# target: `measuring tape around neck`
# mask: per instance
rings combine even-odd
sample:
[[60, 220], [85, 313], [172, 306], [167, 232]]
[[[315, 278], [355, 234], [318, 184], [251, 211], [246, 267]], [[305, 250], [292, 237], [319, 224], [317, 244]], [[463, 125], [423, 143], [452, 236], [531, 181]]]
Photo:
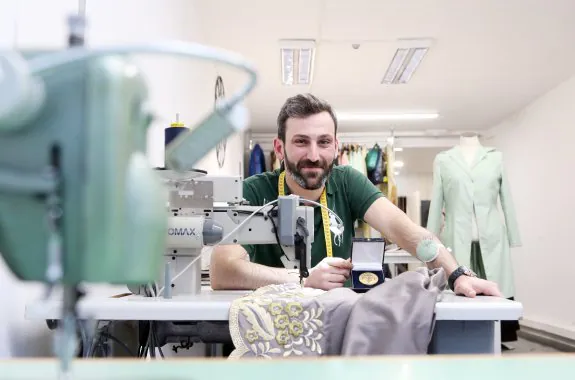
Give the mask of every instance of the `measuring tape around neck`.
[[[333, 253], [331, 237], [330, 226], [330, 221], [327, 209], [327, 199], [325, 186], [320, 198], [320, 204], [324, 207], [321, 207], [322, 219], [326, 248], [327, 257], [333, 257]], [[281, 171], [278, 182], [278, 196], [285, 196], [285, 171]]]

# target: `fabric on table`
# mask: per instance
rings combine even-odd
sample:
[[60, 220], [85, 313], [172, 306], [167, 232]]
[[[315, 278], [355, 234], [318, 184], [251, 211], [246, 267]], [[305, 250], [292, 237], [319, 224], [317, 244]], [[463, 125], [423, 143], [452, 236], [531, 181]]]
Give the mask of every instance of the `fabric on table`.
[[394, 354], [407, 355], [426, 354], [433, 334], [435, 323], [435, 306], [441, 293], [446, 287], [446, 277], [443, 269], [428, 270], [427, 268], [418, 268], [417, 270], [405, 272], [364, 294], [355, 304], [348, 321], [341, 354], [345, 356], [370, 355], [385, 355]]
[[324, 323], [323, 309], [316, 297], [325, 291], [303, 288], [297, 284], [282, 284], [263, 287], [251, 294], [233, 302], [229, 314], [230, 333], [235, 349], [228, 358], [251, 357], [261, 357], [305, 355], [322, 355], [324, 347], [323, 321]]
[[270, 285], [259, 289], [252, 293], [233, 302], [231, 307], [229, 320], [231, 337], [235, 348], [228, 358], [259, 357], [267, 358], [276, 357], [345, 355], [378, 355], [383, 353], [406, 354], [425, 354], [433, 333], [435, 305], [439, 295], [446, 285], [445, 273], [440, 269], [430, 271], [425, 267], [412, 272], [407, 272], [378, 286], [366, 293], [359, 294], [346, 287], [325, 291], [302, 288], [297, 284]]

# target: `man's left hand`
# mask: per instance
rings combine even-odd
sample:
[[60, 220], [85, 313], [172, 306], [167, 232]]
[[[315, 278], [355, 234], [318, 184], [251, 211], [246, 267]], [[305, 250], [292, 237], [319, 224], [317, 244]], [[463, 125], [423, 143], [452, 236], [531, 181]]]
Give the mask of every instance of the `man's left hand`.
[[496, 283], [491, 281], [484, 280], [479, 278], [462, 275], [455, 281], [455, 293], [468, 297], [473, 298], [479, 294], [489, 296], [503, 297]]

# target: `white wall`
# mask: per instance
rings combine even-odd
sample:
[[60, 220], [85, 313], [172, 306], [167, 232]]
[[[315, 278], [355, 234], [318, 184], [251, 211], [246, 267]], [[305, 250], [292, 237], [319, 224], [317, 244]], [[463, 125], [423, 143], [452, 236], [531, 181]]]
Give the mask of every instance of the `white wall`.
[[[187, 0], [98, 0], [88, 2], [88, 20], [87, 45], [92, 46], [110, 44], [147, 42], [157, 40], [176, 39], [203, 43], [201, 18], [195, 10], [194, 2]], [[145, 57], [137, 58], [150, 87], [151, 106], [158, 118], [148, 137], [148, 155], [152, 166], [164, 165], [163, 129], [173, 120], [176, 113], [180, 114], [181, 121], [191, 126], [202, 118], [213, 106], [213, 95], [216, 72], [214, 65], [188, 60], [181, 60], [164, 57]], [[67, 33], [66, 18], [69, 13], [75, 11], [79, 1], [67, 0], [20, 0], [16, 1], [0, 0], [0, 49], [15, 46], [19, 48], [62, 48], [66, 46]], [[0, 283], [3, 295], [2, 304], [11, 306], [0, 308], [0, 357], [6, 356], [10, 349], [14, 356], [46, 356], [51, 354], [51, 343], [45, 323], [24, 320], [24, 308], [27, 302], [38, 298], [43, 288], [36, 284], [23, 284], [14, 279], [0, 258]], [[238, 174], [242, 159], [242, 136], [237, 135], [229, 140], [227, 150], [227, 158], [224, 168], [218, 169], [214, 153], [212, 152], [197, 166], [212, 173]]]
[[575, 140], [575, 109], [572, 104], [575, 97], [575, 76], [541, 97], [530, 105], [494, 128], [495, 138], [487, 143], [502, 150], [517, 211], [519, 227], [522, 235], [523, 247], [512, 249], [517, 289], [517, 297], [525, 307], [525, 323], [530, 325], [575, 338], [575, 302], [573, 278], [575, 207], [575, 182], [573, 178], [575, 155], [573, 144]]
[[433, 173], [413, 173], [405, 172], [395, 177], [399, 196], [411, 196], [414, 192], [419, 191], [421, 200], [430, 200], [432, 195], [433, 179]]

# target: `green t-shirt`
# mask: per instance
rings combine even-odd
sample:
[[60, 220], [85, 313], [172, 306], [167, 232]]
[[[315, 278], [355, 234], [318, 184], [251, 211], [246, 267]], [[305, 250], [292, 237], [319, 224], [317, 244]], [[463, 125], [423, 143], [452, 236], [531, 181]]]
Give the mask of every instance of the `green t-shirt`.
[[[340, 217], [344, 224], [343, 242], [338, 246], [334, 244], [332, 235], [332, 241], [333, 257], [350, 258], [352, 240], [355, 234], [354, 225], [356, 220], [362, 220], [366, 212], [376, 199], [383, 196], [380, 190], [372, 184], [366, 176], [350, 166], [335, 166], [326, 182], [327, 206]], [[278, 181], [281, 170], [276, 170], [252, 176], [243, 181], [243, 197], [254, 206], [260, 206], [278, 198]], [[279, 244], [271, 245], [242, 245], [247, 251], [252, 262], [272, 267], [283, 267], [281, 260], [282, 252]], [[321, 211], [321, 207], [317, 206], [314, 209], [314, 242], [312, 246], [312, 267], [318, 264], [326, 255], [326, 250]], [[289, 188], [285, 184], [285, 191], [289, 195]]]

